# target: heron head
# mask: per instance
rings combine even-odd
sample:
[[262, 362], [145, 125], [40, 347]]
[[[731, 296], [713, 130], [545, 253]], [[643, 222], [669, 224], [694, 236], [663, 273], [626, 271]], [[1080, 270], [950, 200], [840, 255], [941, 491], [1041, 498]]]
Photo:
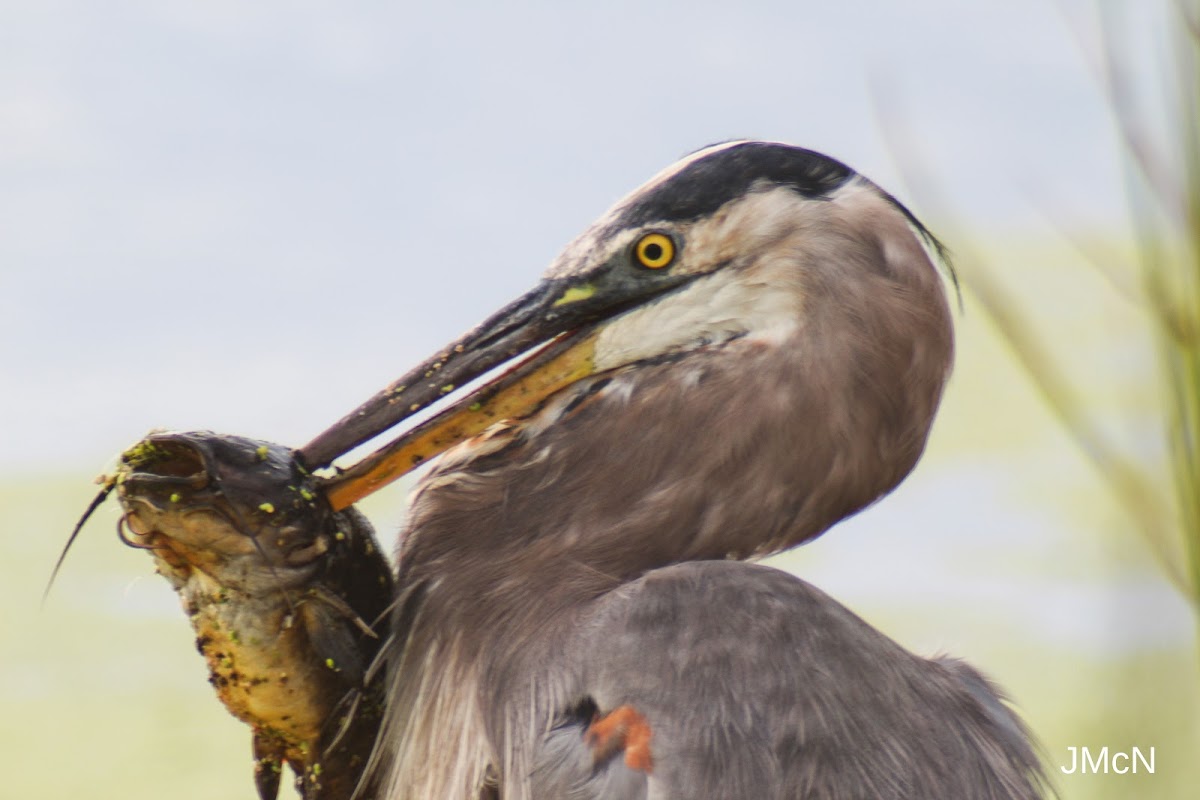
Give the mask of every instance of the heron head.
[[[462, 394], [461, 387], [497, 367], [524, 356], [510, 368], [358, 464], [328, 480], [327, 492], [335, 508], [344, 507], [457, 443], [500, 421], [526, 416], [557, 391], [591, 375], [681, 354], [745, 336], [780, 343], [807, 326], [823, 337], [841, 336], [860, 350], [924, 331], [894, 330], [910, 323], [919, 328], [932, 320], [948, 343], [948, 317], [942, 283], [926, 247], [941, 248], [906, 208], [844, 164], [812, 151], [780, 143], [738, 141], [710, 146], [681, 159], [621, 200], [563, 250], [535, 287], [375, 396], [299, 451], [299, 457], [311, 468], [321, 467], [444, 398]], [[890, 328], [868, 337], [876, 316], [895, 306], [907, 307]]]

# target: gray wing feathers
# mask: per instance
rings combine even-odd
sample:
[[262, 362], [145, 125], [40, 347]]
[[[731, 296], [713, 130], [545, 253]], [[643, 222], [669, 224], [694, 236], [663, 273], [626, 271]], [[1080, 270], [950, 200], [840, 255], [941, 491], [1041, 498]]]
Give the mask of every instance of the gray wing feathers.
[[776, 569], [736, 562], [693, 562], [657, 570], [602, 597], [578, 630], [564, 656], [581, 677], [579, 702], [601, 713], [622, 705], [634, 706], [649, 721], [654, 766], [649, 776], [626, 768], [619, 758], [596, 768], [583, 737], [588, 715], [568, 712], [542, 742], [534, 760], [533, 796], [541, 798], [682, 798], [846, 800], [1030, 800], [1041, 797], [1042, 774], [1028, 733], [988, 681], [966, 664], [950, 659], [926, 660], [910, 654], [814, 587]]

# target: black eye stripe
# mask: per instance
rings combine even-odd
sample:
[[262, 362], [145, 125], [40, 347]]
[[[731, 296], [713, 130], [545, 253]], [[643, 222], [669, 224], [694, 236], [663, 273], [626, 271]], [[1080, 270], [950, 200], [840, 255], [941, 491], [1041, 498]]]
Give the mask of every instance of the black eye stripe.
[[690, 221], [715, 213], [722, 205], [745, 195], [756, 182], [789, 187], [803, 196], [816, 199], [826, 197], [853, 177], [854, 171], [841, 162], [817, 152], [779, 143], [763, 142], [742, 142], [702, 157], [634, 199], [623, 211], [619, 226], [626, 227], [672, 221]]

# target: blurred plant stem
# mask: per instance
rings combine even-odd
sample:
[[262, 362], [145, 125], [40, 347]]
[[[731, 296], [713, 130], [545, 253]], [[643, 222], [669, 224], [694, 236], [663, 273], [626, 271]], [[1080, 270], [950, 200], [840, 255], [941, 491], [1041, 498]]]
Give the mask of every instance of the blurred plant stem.
[[1183, 184], [1176, 199], [1183, 216], [1176, 231], [1154, 225], [1154, 219], [1146, 219], [1139, 227], [1142, 268], [1160, 324], [1157, 339], [1166, 387], [1167, 433], [1180, 516], [1181, 534], [1187, 553], [1193, 601], [1200, 595], [1200, 96], [1200, 4], [1179, 0], [1177, 29], [1177, 146], [1182, 158]]
[[[1000, 333], [1042, 399], [1107, 482], [1113, 494], [1129, 514], [1164, 573], [1200, 616], [1200, 97], [1200, 2], [1180, 0], [1168, 10], [1168, 27], [1175, 40], [1175, 61], [1163, 67], [1161, 87], [1176, 94], [1167, 97], [1166, 140], [1159, 144], [1137, 93], [1148, 88], [1129, 66], [1133, 46], [1112, 5], [1100, 4], [1098, 52], [1093, 53], [1121, 141], [1130, 213], [1138, 251], [1138, 264], [1114, 267], [1107, 257], [1085, 252], [1098, 272], [1117, 285], [1141, 285], [1135, 301], [1145, 311], [1159, 364], [1162, 434], [1165, 438], [1166, 464], [1146, 466], [1095, 423], [1067, 361], [1056, 357], [1037, 334], [1021, 302], [998, 279], [999, 272], [985, 257], [963, 245], [970, 237], [956, 235], [955, 258], [965, 288]], [[896, 159], [917, 205], [943, 223], [954, 218], [922, 164], [907, 126], [893, 124], [904, 115], [892, 107], [894, 94], [876, 89], [876, 102]]]

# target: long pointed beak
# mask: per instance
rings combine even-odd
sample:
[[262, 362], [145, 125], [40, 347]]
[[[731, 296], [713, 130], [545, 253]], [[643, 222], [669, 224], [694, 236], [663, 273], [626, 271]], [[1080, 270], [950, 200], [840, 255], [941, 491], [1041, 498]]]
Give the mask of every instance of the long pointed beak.
[[600, 321], [680, 284], [678, 279], [630, 289], [629, 285], [598, 287], [594, 284], [548, 279], [375, 395], [298, 451], [298, 459], [309, 469], [320, 468], [440, 400], [489, 371], [525, 353], [534, 352], [503, 373], [355, 465], [326, 480], [322, 488], [335, 509], [342, 509], [397, 479], [434, 456], [483, 431], [499, 420], [519, 418], [535, 411], [548, 396], [594, 372], [594, 348]]

